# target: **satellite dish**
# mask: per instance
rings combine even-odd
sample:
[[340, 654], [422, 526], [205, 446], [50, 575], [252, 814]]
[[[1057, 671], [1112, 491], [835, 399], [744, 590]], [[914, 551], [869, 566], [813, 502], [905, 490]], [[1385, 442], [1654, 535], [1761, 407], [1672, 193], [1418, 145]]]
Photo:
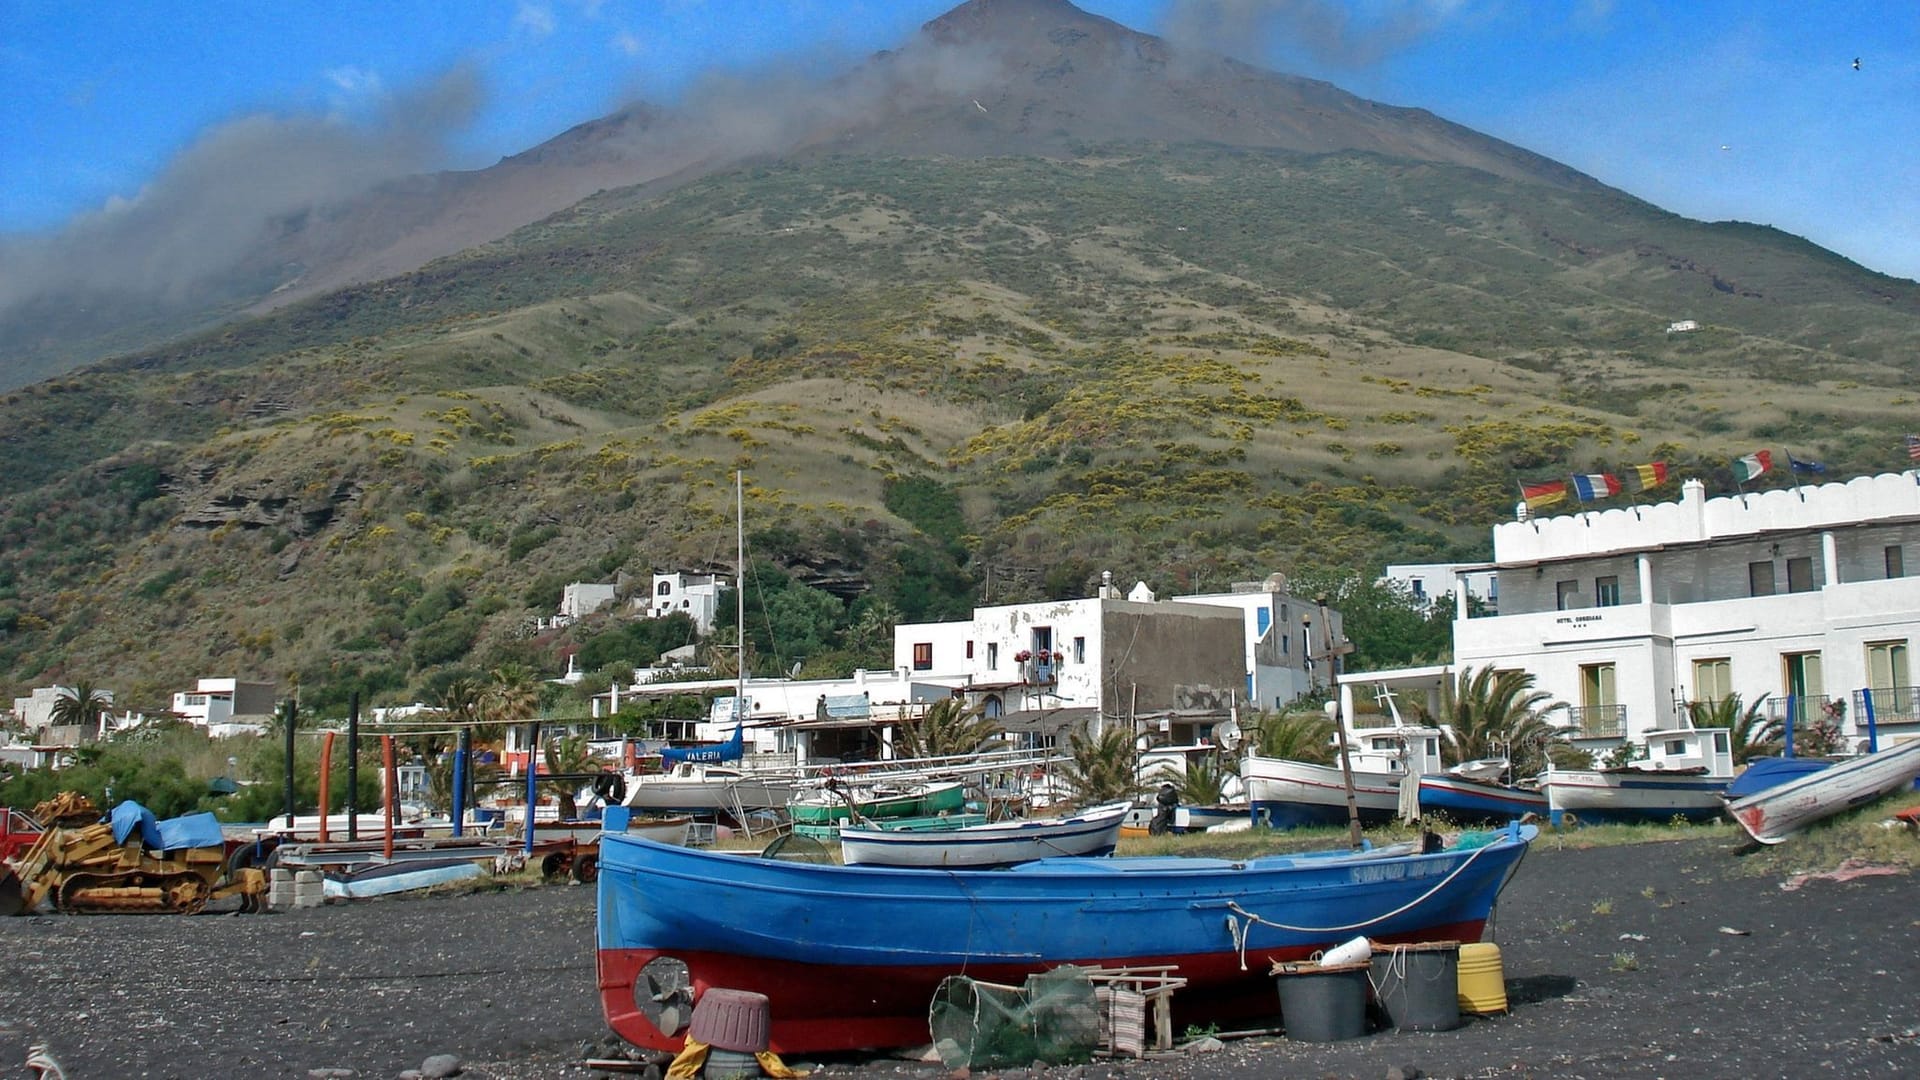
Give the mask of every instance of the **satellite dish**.
[[1244, 740], [1243, 733], [1235, 720], [1230, 718], [1214, 727], [1213, 734], [1216, 743], [1229, 754], [1237, 752]]

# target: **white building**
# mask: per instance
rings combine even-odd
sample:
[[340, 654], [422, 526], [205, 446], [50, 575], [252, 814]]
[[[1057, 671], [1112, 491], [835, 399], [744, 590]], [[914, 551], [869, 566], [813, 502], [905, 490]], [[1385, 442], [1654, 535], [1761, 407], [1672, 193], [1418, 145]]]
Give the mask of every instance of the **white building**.
[[1400, 584], [1425, 608], [1441, 598], [1451, 596], [1457, 601], [1462, 588], [1483, 606], [1487, 614], [1498, 613], [1498, 573], [1482, 564], [1456, 563], [1429, 563], [1425, 564], [1395, 564], [1386, 566], [1382, 580]]
[[1821, 485], [1707, 499], [1703, 482], [1688, 479], [1677, 502], [1506, 523], [1494, 527], [1494, 564], [1504, 591], [1497, 617], [1468, 618], [1463, 594], [1453, 624], [1457, 666], [1523, 669], [1535, 675], [1538, 688], [1569, 704], [1585, 746], [1638, 737], [1651, 730], [1685, 725], [1687, 702], [1717, 700], [1736, 692], [1749, 704], [1765, 694], [1776, 715], [1784, 715], [1790, 699], [1802, 718], [1820, 707], [1844, 712], [1844, 734], [1864, 736], [1869, 709], [1882, 735], [1920, 729], [1920, 703], [1912, 686], [1908, 652], [1920, 622], [1920, 578], [1906, 575], [1907, 551], [1920, 556], [1920, 472], [1908, 471]]
[[562, 619], [573, 620], [586, 616], [612, 603], [616, 595], [616, 586], [611, 584], [575, 582], [564, 587], [558, 614]]
[[720, 592], [727, 584], [724, 578], [713, 575], [656, 572], [652, 576], [651, 592], [647, 598], [636, 598], [635, 606], [644, 607], [646, 618], [660, 618], [677, 612], [690, 615], [699, 633], [703, 635], [712, 632]]
[[172, 712], [188, 722], [207, 728], [210, 736], [221, 737], [237, 734], [264, 732], [277, 706], [275, 684], [242, 681], [234, 678], [199, 678], [194, 690], [174, 693], [172, 700]]
[[[1291, 597], [1285, 576], [1277, 573], [1260, 582], [1235, 582], [1227, 593], [1189, 595], [1173, 598], [1179, 602], [1231, 607], [1243, 612], [1246, 647], [1245, 664], [1248, 675], [1246, 698], [1257, 709], [1281, 709], [1314, 687], [1317, 676], [1320, 686], [1333, 684], [1327, 668], [1316, 660], [1325, 650], [1326, 638], [1318, 624], [1319, 612], [1312, 600]], [[1341, 613], [1328, 609], [1332, 641], [1343, 641]]]

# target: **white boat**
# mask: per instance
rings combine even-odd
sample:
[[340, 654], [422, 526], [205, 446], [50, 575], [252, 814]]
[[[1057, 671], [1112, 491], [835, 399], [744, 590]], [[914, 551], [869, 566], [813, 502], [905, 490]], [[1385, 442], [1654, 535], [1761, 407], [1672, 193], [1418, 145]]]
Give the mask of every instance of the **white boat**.
[[842, 825], [839, 830], [843, 863], [850, 865], [926, 868], [984, 868], [1014, 865], [1056, 856], [1098, 856], [1112, 853], [1130, 803], [1121, 802], [1097, 806], [1069, 817], [1002, 822], [939, 830], [889, 831], [869, 824]]
[[1569, 814], [1576, 823], [1634, 823], [1709, 820], [1718, 816], [1724, 804], [1723, 792], [1734, 777], [1728, 729], [1722, 728], [1697, 729], [1686, 728], [1650, 731], [1645, 737], [1645, 757], [1618, 768], [1575, 770], [1549, 768], [1540, 786], [1547, 794], [1551, 819], [1556, 825], [1566, 824]]
[[[1336, 825], [1348, 822], [1346, 782], [1340, 764], [1324, 765], [1248, 754], [1240, 771], [1248, 793], [1252, 822], [1278, 830], [1308, 825]], [[1440, 751], [1441, 732], [1437, 728], [1403, 726], [1360, 730], [1349, 750], [1355, 803], [1363, 824], [1389, 822], [1400, 812], [1402, 779], [1442, 770]]]
[[1777, 844], [1819, 820], [1867, 804], [1909, 784], [1920, 772], [1920, 740], [1911, 740], [1874, 753], [1847, 760], [1728, 803], [1725, 810], [1757, 843]]

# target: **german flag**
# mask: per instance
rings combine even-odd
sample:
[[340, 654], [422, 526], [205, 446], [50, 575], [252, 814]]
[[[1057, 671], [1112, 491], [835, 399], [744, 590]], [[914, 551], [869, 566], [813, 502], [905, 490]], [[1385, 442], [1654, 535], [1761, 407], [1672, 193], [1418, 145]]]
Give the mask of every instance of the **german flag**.
[[1529, 510], [1551, 505], [1564, 501], [1568, 498], [1569, 486], [1567, 480], [1520, 484], [1522, 497]]

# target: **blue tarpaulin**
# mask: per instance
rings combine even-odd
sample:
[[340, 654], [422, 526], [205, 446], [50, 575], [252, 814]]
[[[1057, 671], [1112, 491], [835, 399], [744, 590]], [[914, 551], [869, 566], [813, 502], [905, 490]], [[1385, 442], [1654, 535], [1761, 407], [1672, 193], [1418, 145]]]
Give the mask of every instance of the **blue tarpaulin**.
[[115, 841], [124, 844], [137, 828], [142, 846], [151, 850], [169, 851], [198, 847], [220, 847], [225, 843], [218, 820], [211, 812], [200, 812], [162, 821], [157, 820], [150, 810], [130, 799], [114, 807], [109, 816]]

